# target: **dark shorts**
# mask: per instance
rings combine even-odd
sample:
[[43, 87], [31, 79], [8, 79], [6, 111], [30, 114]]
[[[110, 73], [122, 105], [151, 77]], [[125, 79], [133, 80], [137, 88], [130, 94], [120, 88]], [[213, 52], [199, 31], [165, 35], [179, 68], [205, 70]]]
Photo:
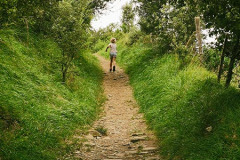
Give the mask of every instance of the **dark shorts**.
[[114, 52], [110, 53], [110, 59], [115, 58], [117, 57], [117, 53], [112, 53]]

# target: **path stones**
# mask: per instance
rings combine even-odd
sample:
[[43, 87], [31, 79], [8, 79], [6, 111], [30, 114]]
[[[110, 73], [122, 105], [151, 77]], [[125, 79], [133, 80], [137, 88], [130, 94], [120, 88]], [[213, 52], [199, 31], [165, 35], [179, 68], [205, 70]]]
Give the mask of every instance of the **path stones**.
[[159, 160], [159, 157], [155, 156], [156, 157], [151, 157], [144, 159], [147, 160]]
[[129, 150], [131, 151], [127, 151], [124, 153], [129, 154], [135, 154], [139, 153], [135, 150]]
[[144, 150], [142, 151], [151, 152], [156, 152], [157, 150], [157, 148], [155, 147], [147, 147], [142, 149]]
[[145, 133], [133, 133], [132, 136], [141, 136], [145, 135]]
[[93, 140], [95, 138], [90, 134], [89, 134], [86, 136], [84, 137], [89, 140]]
[[143, 141], [147, 139], [147, 136], [136, 136], [138, 137], [133, 137], [131, 140], [132, 143], [137, 143], [135, 142]]
[[113, 158], [109, 159], [102, 159], [105, 160], [124, 160], [122, 159], [114, 159], [116, 158], [112, 159]]
[[94, 130], [93, 129], [90, 133], [93, 137], [98, 138], [96, 137], [101, 137], [102, 136], [98, 131]]
[[110, 137], [104, 137], [103, 140], [110, 140]]
[[75, 151], [74, 154], [81, 154], [81, 151]]
[[95, 147], [97, 145], [95, 143], [91, 142], [86, 142], [83, 144], [87, 147]]

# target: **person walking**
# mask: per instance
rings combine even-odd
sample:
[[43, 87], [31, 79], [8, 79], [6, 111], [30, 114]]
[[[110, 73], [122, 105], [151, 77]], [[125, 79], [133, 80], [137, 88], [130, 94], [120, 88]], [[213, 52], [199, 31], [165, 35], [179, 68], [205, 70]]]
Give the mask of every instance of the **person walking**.
[[108, 71], [112, 72], [111, 71], [115, 72], [116, 70], [116, 63], [117, 51], [116, 38], [111, 38], [110, 42], [112, 42], [107, 46], [106, 51], [106, 53], [109, 47], [110, 49], [110, 70]]

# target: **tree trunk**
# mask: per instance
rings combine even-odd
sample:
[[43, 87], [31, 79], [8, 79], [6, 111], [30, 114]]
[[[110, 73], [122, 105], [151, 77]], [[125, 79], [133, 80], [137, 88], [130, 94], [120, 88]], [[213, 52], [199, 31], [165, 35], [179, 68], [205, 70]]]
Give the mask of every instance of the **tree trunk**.
[[225, 86], [228, 87], [230, 86], [230, 81], [231, 83], [232, 77], [233, 71], [232, 71], [234, 67], [235, 60], [235, 56], [232, 56], [230, 62], [228, 72]]
[[223, 67], [224, 59], [226, 51], [227, 37], [227, 35], [226, 35], [224, 43], [223, 50], [221, 56], [220, 65], [219, 66], [218, 77], [218, 81], [220, 84], [221, 76], [223, 71]]
[[198, 41], [199, 51], [200, 57], [203, 53], [202, 45], [201, 30], [200, 17], [195, 17], [196, 32], [196, 37]]
[[65, 83], [66, 82], [67, 68], [65, 64], [62, 64], [62, 82]]
[[239, 36], [238, 36], [236, 44], [233, 50], [232, 56], [230, 61], [229, 68], [228, 72], [225, 86], [228, 87], [230, 86], [230, 83], [232, 79], [233, 70], [234, 66], [235, 60], [237, 56], [239, 48]]
[[66, 72], [64, 70], [62, 73], [62, 82], [65, 83], [66, 81]]
[[27, 34], [27, 48], [29, 45], [29, 26], [28, 19], [26, 18], [24, 18], [26, 26]]

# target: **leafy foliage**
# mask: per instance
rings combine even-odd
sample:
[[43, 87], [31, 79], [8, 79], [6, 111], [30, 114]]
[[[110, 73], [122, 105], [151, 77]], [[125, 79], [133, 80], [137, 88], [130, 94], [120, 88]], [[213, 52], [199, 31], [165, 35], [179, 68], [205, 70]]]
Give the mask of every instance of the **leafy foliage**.
[[[226, 81], [226, 86], [229, 86], [231, 81], [233, 72], [232, 71], [234, 67], [236, 59], [239, 59], [239, 34], [240, 14], [239, 16], [240, 3], [234, 0], [226, 1], [222, 0], [216, 1], [189, 0], [185, 1], [179, 0], [181, 1], [156, 0], [158, 1], [137, 0], [140, 4], [138, 9], [140, 17], [141, 30], [149, 34], [156, 35], [156, 39], [160, 42], [161, 46], [171, 51], [183, 45], [188, 45], [191, 40], [192, 35], [194, 35], [194, 27], [193, 21], [195, 16], [201, 16], [205, 23], [207, 28], [212, 31], [211, 35], [217, 35], [217, 43], [215, 46], [216, 49], [223, 50], [224, 39], [228, 36], [228, 42], [226, 46], [224, 46], [228, 51], [225, 56], [232, 58], [230, 59], [228, 73]], [[193, 43], [193, 48], [196, 45]]]
[[240, 6], [240, 2], [238, 1], [233, 0], [225, 1], [221, 0], [219, 1], [198, 1], [199, 5], [204, 17], [207, 24], [207, 27], [209, 27], [213, 28], [213, 32], [214, 34], [218, 34], [220, 35], [218, 39], [219, 44], [222, 48], [223, 46], [223, 40], [228, 34], [228, 38], [227, 40], [229, 41], [225, 47], [227, 47], [229, 52], [228, 52], [227, 56], [231, 58], [229, 65], [229, 68], [227, 77], [226, 82], [226, 86], [229, 86], [231, 81], [233, 72], [232, 71], [234, 67], [235, 63], [235, 60], [240, 58], [240, 53], [239, 49], [240, 43], [239, 41], [240, 37], [240, 12], [239, 14]]
[[121, 29], [122, 27], [123, 32], [125, 32], [125, 33], [130, 31], [130, 30], [133, 26], [135, 16], [132, 4], [126, 4], [126, 5], [122, 7], [122, 18], [121, 20], [122, 24]]
[[32, 1], [26, 0], [15, 0], [11, 1], [5, 0], [0, 2], [0, 17], [1, 25], [0, 27], [11, 25], [18, 26], [25, 26], [26, 20], [34, 30], [39, 32], [50, 33], [48, 30], [50, 30], [53, 23], [53, 16], [52, 16], [55, 12], [58, 5], [59, 0], [36, 0]]
[[58, 10], [58, 16], [55, 20], [53, 26], [53, 35], [55, 39], [56, 42], [58, 43], [62, 50], [62, 58], [61, 62], [62, 68], [62, 77], [63, 77], [62, 81], [65, 82], [67, 77], [66, 78], [69, 68], [72, 64], [73, 59], [76, 58], [77, 54], [81, 54], [84, 50], [84, 48], [87, 48], [87, 40], [89, 36], [88, 33], [90, 26], [91, 14], [91, 10], [88, 10], [88, 0], [80, 1], [69, 1], [65, 0], [65, 1], [60, 2]]
[[167, 1], [153, 1], [149, 2], [144, 0], [139, 0], [141, 5], [137, 8], [140, 16], [140, 22], [141, 30], [149, 34], [155, 35], [154, 36], [153, 40], [158, 42], [161, 46], [168, 50], [172, 50], [176, 49], [180, 45], [186, 45], [189, 40], [194, 33], [195, 29], [194, 22], [194, 18], [197, 14], [197, 11], [195, 7], [192, 6], [195, 4], [182, 6], [183, 5], [176, 5], [176, 3]]

